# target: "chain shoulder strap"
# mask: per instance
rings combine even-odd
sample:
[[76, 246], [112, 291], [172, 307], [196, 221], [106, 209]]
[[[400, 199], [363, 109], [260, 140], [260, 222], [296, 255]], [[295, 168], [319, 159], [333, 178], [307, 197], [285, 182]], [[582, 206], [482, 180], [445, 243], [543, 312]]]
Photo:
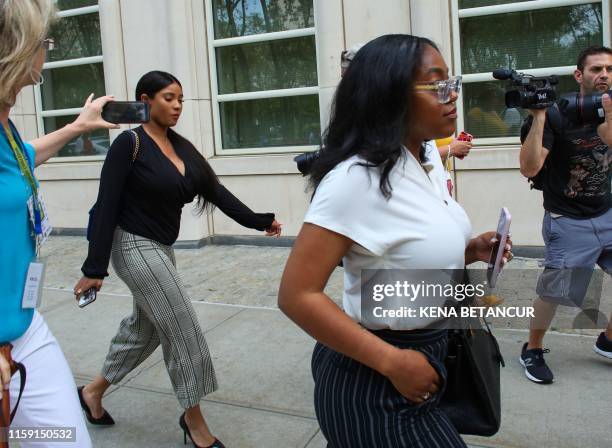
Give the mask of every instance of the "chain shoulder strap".
[[138, 133], [137, 134], [134, 130], [130, 130], [130, 131], [134, 136], [135, 140], [134, 149], [132, 156], [132, 162], [135, 162], [136, 159], [140, 148], [140, 139]]

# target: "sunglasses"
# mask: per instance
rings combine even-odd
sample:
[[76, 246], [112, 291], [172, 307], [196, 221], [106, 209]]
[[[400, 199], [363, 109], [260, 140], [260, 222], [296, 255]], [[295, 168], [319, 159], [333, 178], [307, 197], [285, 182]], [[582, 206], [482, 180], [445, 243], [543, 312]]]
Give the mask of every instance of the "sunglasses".
[[48, 51], [54, 50], [55, 48], [55, 40], [52, 38], [47, 38], [42, 41], [42, 46]]
[[438, 103], [445, 104], [451, 101], [452, 95], [454, 93], [459, 94], [462, 81], [462, 76], [455, 76], [448, 79], [424, 83], [418, 83], [414, 88], [418, 91], [432, 91], [437, 92], [438, 98]]

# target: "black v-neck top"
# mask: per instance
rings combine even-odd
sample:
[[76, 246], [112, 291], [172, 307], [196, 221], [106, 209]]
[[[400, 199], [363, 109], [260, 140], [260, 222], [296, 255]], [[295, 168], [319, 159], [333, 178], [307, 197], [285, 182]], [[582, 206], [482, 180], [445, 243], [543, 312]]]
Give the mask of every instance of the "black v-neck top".
[[[172, 245], [178, 237], [182, 209], [185, 204], [192, 202], [199, 193], [194, 171], [188, 160], [193, 160], [195, 148], [175, 133], [169, 131], [168, 136], [176, 153], [185, 163], [185, 176], [177, 168], [141, 126], [134, 130], [139, 135], [140, 145], [136, 160], [132, 162], [135, 139], [129, 130], [120, 134], [111, 145], [102, 169], [98, 197], [89, 228], [89, 247], [88, 256], [82, 267], [83, 274], [90, 278], [104, 278], [107, 274], [114, 231], [117, 226], [131, 233], [145, 237], [166, 245]], [[254, 213], [222, 185], [217, 183], [213, 197], [205, 197], [228, 216], [243, 226], [258, 230], [269, 228], [274, 219], [274, 213]]]

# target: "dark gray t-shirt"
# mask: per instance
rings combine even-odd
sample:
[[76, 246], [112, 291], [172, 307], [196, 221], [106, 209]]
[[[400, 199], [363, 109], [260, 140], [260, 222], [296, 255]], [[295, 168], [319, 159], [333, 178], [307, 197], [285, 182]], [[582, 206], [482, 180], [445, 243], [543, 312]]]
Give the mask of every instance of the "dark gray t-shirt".
[[[578, 219], [586, 219], [601, 215], [608, 211], [612, 205], [611, 182], [612, 149], [605, 144], [597, 134], [597, 125], [576, 126], [571, 124], [557, 108], [548, 108], [543, 136], [543, 146], [550, 151], [543, 168], [543, 189], [544, 207], [547, 211]], [[523, 124], [521, 131], [521, 142], [524, 142], [531, 127], [532, 119], [531, 114]], [[557, 114], [556, 118], [551, 118], [551, 114]]]

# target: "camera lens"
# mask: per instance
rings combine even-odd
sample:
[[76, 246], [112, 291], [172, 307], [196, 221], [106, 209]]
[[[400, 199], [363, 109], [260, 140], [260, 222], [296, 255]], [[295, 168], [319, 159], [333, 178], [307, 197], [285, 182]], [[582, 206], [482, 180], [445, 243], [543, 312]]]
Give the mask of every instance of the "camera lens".
[[603, 122], [604, 118], [604, 112], [602, 104], [602, 93], [596, 93], [594, 94], [586, 95], [582, 97], [582, 101], [580, 105], [580, 112], [584, 123], [598, 123]]
[[512, 90], [505, 93], [505, 103], [507, 108], [516, 108], [523, 107], [523, 92], [516, 90]]
[[[594, 93], [583, 96], [578, 93], [570, 93], [562, 96], [562, 100], [560, 106], [568, 118], [571, 122], [578, 125], [603, 123], [605, 115], [602, 104], [602, 93]], [[612, 90], [607, 93], [612, 96]]]

